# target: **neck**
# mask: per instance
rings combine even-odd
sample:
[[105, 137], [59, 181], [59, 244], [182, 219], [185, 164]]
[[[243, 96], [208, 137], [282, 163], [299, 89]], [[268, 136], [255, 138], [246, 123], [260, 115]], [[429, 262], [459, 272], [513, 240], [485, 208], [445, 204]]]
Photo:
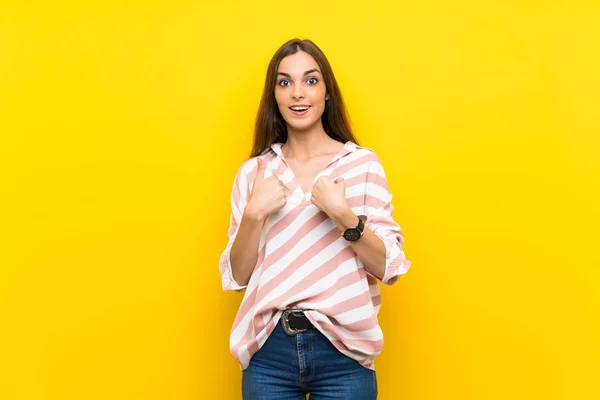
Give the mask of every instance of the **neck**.
[[326, 134], [321, 123], [319, 123], [309, 130], [303, 131], [299, 131], [295, 130], [288, 125], [288, 137], [287, 141], [282, 148], [282, 152], [286, 158], [293, 158], [301, 160], [307, 160], [320, 154], [331, 152], [335, 146], [339, 146], [339, 142], [333, 139]]

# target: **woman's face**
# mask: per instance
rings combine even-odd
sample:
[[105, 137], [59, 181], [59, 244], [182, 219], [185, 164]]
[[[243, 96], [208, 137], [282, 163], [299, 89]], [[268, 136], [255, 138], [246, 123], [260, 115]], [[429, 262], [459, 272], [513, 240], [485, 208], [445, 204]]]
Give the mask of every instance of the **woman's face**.
[[284, 57], [281, 61], [278, 68], [275, 87], [275, 96], [279, 110], [289, 128], [299, 131], [308, 129], [321, 122], [321, 117], [325, 107], [325, 101], [329, 98], [321, 72], [315, 59], [306, 52], [298, 51], [297, 53]]

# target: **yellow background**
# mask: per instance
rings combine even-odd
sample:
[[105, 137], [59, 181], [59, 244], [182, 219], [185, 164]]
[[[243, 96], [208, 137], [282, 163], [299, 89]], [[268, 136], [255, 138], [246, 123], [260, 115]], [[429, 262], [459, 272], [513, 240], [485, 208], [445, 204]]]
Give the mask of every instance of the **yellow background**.
[[226, 243], [232, 177], [250, 151], [252, 128], [269, 58], [282, 43], [295, 36], [313, 39], [326, 53], [338, 78], [361, 144], [376, 151], [384, 163], [394, 197], [395, 217], [404, 230], [411, 271], [392, 287], [384, 287], [380, 319], [386, 340], [377, 364], [380, 399], [600, 399], [597, 382], [600, 356], [600, 281], [598, 245], [600, 170], [600, 4], [596, 1], [384, 1], [274, 2], [125, 1], [14, 1], [0, 5], [0, 400], [239, 399], [241, 372], [228, 347], [229, 331], [242, 294], [221, 291], [217, 260]]

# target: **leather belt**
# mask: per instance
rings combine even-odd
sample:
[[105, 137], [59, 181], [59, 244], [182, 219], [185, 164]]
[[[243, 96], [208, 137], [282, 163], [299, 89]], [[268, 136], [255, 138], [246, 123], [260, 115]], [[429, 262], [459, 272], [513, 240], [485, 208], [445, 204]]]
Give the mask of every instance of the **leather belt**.
[[288, 309], [283, 312], [281, 319], [283, 328], [286, 334], [291, 336], [295, 335], [299, 333], [305, 332], [310, 329], [314, 329], [314, 327], [310, 321], [304, 313], [304, 310], [300, 309]]

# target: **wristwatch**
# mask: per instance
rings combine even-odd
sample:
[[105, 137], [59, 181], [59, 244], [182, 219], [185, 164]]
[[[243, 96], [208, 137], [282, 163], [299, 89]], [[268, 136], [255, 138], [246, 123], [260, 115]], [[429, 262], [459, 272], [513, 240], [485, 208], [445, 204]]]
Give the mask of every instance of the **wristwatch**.
[[359, 240], [363, 233], [364, 229], [364, 223], [368, 217], [364, 215], [359, 215], [358, 218], [359, 219], [357, 227], [352, 227], [347, 229], [343, 232], [341, 232], [341, 236], [342, 236], [348, 241], [353, 242]]

